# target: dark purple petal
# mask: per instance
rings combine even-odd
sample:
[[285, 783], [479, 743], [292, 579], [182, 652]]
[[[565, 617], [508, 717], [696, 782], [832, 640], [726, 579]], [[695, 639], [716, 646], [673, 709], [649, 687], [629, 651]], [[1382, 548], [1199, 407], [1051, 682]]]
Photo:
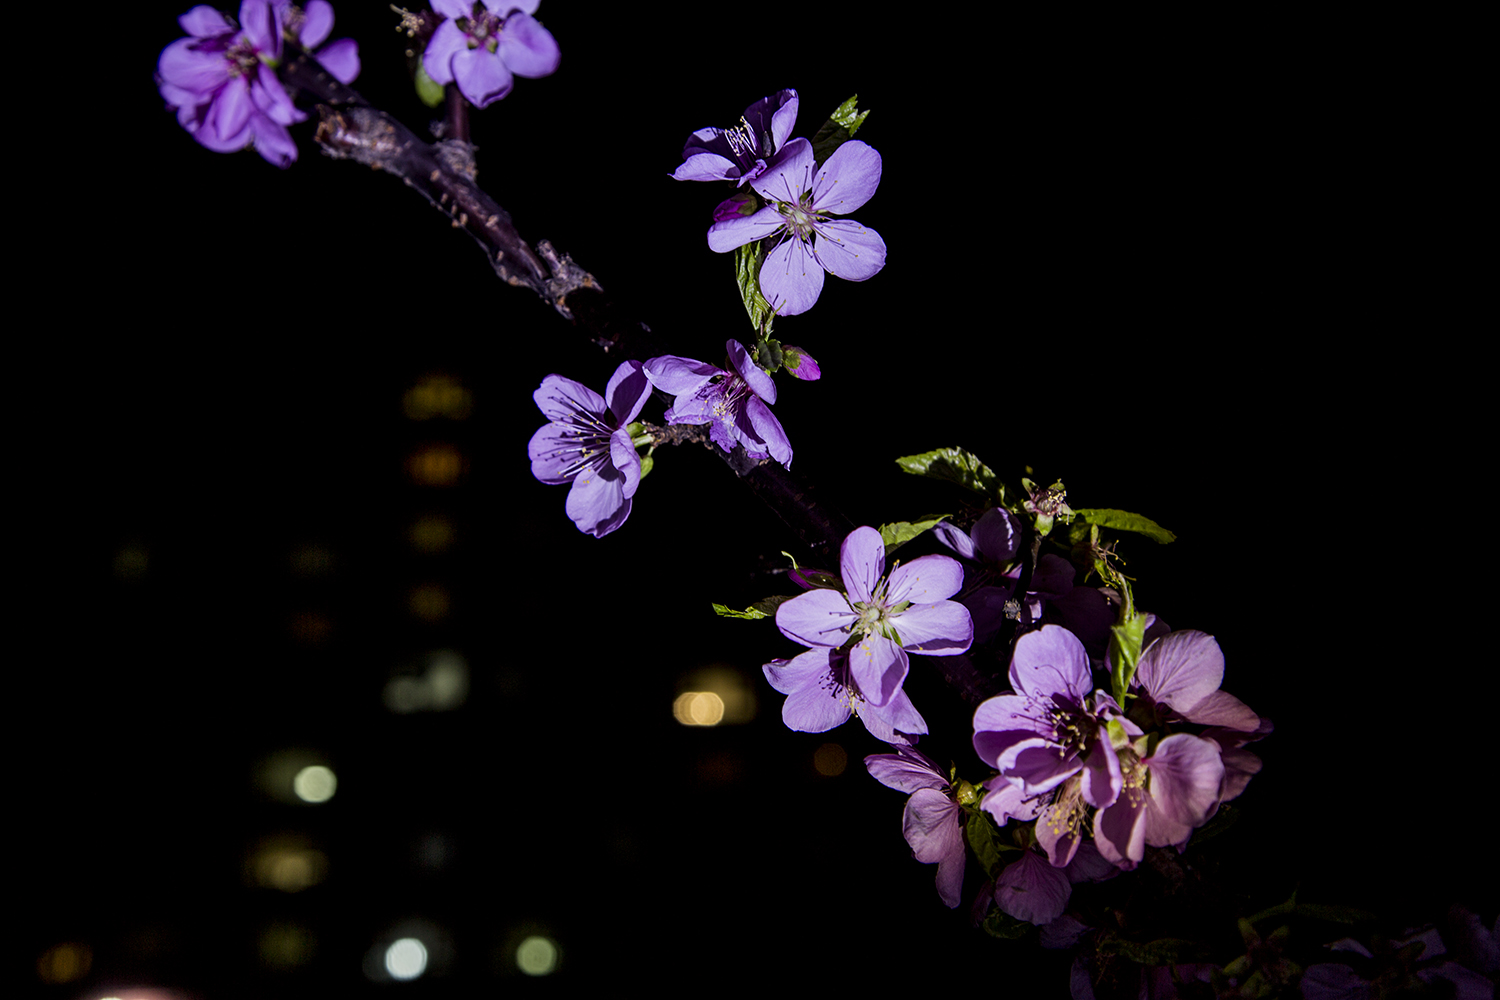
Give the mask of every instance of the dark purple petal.
[[700, 152], [688, 156], [672, 175], [674, 179], [695, 181], [728, 180], [734, 179], [739, 174], [739, 168], [734, 162], [716, 153]]
[[774, 460], [789, 468], [793, 455], [789, 441], [780, 422], [765, 404], [759, 398], [750, 398], [745, 405], [745, 413], [758, 440], [764, 443], [766, 450]]
[[1220, 690], [1212, 693], [1190, 709], [1180, 713], [1188, 720], [1201, 725], [1216, 726], [1246, 732], [1254, 732], [1259, 724], [1259, 716], [1235, 696]]
[[641, 460], [627, 432], [622, 429], [613, 432], [610, 441], [611, 463], [623, 476], [622, 495], [627, 499], [632, 498], [639, 484], [641, 473]]
[[969, 534], [963, 532], [955, 526], [945, 521], [936, 525], [930, 530], [939, 541], [957, 554], [960, 558], [974, 561], [978, 559], [975, 545]]
[[[772, 152], [779, 151], [786, 143], [794, 127], [799, 107], [799, 97], [795, 89], [785, 89], [764, 100], [766, 104], [774, 103], [778, 106], [771, 117], [769, 132], [772, 138]], [[753, 105], [745, 112], [748, 120], [755, 121], [753, 114], [757, 106]]]
[[569, 482], [577, 475], [579, 452], [576, 429], [567, 424], [551, 422], [536, 431], [528, 445], [528, 456], [531, 462], [531, 473], [543, 483], [553, 485]]
[[535, 78], [549, 75], [557, 69], [560, 61], [560, 49], [552, 34], [527, 12], [512, 15], [505, 20], [497, 50], [500, 58], [512, 73], [529, 78]]
[[1028, 797], [1036, 796], [1051, 790], [1082, 769], [1082, 763], [1075, 754], [1060, 755], [1057, 745], [1045, 738], [1039, 737], [1034, 740], [1024, 740], [1003, 751], [998, 758], [997, 767], [1003, 775], [1020, 784]]
[[882, 166], [880, 155], [863, 141], [851, 140], [842, 144], [819, 169], [813, 185], [813, 209], [821, 213], [848, 214], [863, 206], [874, 194], [880, 181]]
[[810, 183], [814, 164], [812, 146], [807, 139], [797, 138], [789, 141], [782, 149], [775, 162], [769, 165], [765, 171], [750, 183], [754, 190], [768, 200], [796, 204]]
[[843, 595], [830, 590], [819, 589], [807, 592], [779, 605], [774, 616], [778, 627], [789, 639], [811, 647], [839, 647], [848, 639], [847, 629], [857, 618]]
[[738, 341], [732, 339], [726, 342], [726, 350], [732, 366], [750, 388], [753, 393], [769, 404], [775, 404], [777, 397], [776, 385], [773, 378], [753, 362], [744, 348]]
[[903, 817], [903, 833], [917, 861], [939, 864], [936, 880], [939, 896], [948, 907], [955, 908], [960, 904], [965, 858], [965, 850], [959, 818], [960, 807], [946, 795], [946, 791], [920, 789], [908, 800]]
[[1124, 870], [1133, 870], [1144, 856], [1145, 796], [1137, 794], [1120, 795], [1112, 806], [1096, 811], [1094, 822], [1094, 843], [1106, 860]]
[[1081, 789], [1084, 800], [1096, 808], [1104, 808], [1114, 804], [1121, 790], [1123, 781], [1121, 768], [1116, 751], [1110, 743], [1108, 734], [1104, 727], [1100, 727], [1099, 737], [1086, 757]]
[[246, 38], [260, 51], [277, 59], [281, 52], [281, 21], [280, 12], [267, 0], [243, 0], [240, 10], [240, 23]]
[[1023, 822], [1038, 818], [1042, 804], [1039, 798], [1026, 799], [1020, 785], [1012, 782], [1002, 776], [995, 776], [982, 783], [988, 792], [981, 801], [980, 808], [989, 813], [1000, 827], [1013, 818]]
[[650, 393], [651, 384], [640, 362], [629, 359], [618, 367], [607, 384], [604, 396], [616, 427], [623, 427], [635, 420]]
[[716, 376], [726, 374], [723, 370], [701, 361], [674, 356], [661, 356], [647, 360], [642, 367], [653, 386], [665, 392], [679, 397], [696, 392]]
[[430, 5], [434, 11], [446, 18], [454, 19], [462, 17], [467, 18], [472, 16], [472, 0], [429, 0]]
[[281, 125], [263, 116], [255, 115], [251, 120], [254, 147], [261, 156], [274, 166], [284, 169], [290, 166], [297, 158], [296, 146], [289, 134]]
[[205, 102], [230, 79], [229, 64], [222, 52], [205, 51], [197, 47], [197, 40], [190, 38], [182, 38], [168, 45], [162, 52], [159, 58], [157, 71], [162, 80], [175, 87], [194, 95], [197, 103]]
[[1050, 864], [1034, 851], [1024, 850], [1020, 859], [1007, 866], [995, 882], [995, 900], [1003, 911], [1013, 917], [1038, 925], [1047, 924], [1061, 915], [1071, 894], [1071, 884], [1064, 873]]

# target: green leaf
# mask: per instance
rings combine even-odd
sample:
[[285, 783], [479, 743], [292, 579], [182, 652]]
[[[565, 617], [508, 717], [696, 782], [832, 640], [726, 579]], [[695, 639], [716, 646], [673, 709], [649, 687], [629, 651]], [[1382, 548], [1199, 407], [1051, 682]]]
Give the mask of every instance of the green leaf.
[[885, 545], [885, 552], [887, 556], [902, 545], [938, 524], [951, 515], [945, 514], [914, 522], [897, 522], [880, 525], [879, 530]]
[[820, 164], [824, 163], [840, 145], [854, 136], [863, 123], [870, 111], [857, 111], [857, 94], [842, 103], [818, 129], [812, 141], [815, 163]]
[[1005, 940], [1017, 940], [1027, 935], [1034, 927], [1028, 922], [1022, 921], [1007, 914], [997, 906], [992, 908], [985, 918], [981, 925], [984, 930], [993, 937]]
[[1297, 904], [1296, 909], [1297, 915], [1335, 923], [1345, 924], [1372, 923], [1377, 919], [1373, 912], [1347, 906], [1316, 904]]
[[995, 473], [971, 453], [959, 448], [941, 448], [929, 452], [897, 458], [896, 462], [905, 472], [952, 482], [971, 490], [994, 497], [1000, 502], [1004, 502], [1004, 488]]
[[716, 614], [722, 617], [753, 620], [773, 617], [780, 604], [792, 599], [789, 595], [774, 595], [756, 602], [743, 611], [736, 611], [718, 603], [713, 603], [712, 606]]
[[761, 335], [769, 336], [775, 316], [773, 309], [760, 291], [758, 277], [765, 254], [764, 244], [758, 240], [734, 250], [734, 262], [737, 282], [745, 309], [752, 325]]
[[1074, 513], [1085, 522], [1122, 531], [1129, 531], [1142, 534], [1161, 544], [1166, 544], [1175, 540], [1176, 535], [1150, 519], [1143, 516], [1116, 509], [1074, 509]]
[[1201, 946], [1188, 939], [1164, 938], [1149, 942], [1135, 942], [1107, 935], [1098, 942], [1097, 950], [1100, 955], [1117, 955], [1143, 965], [1154, 966], [1179, 964], [1201, 954]]
[[414, 80], [416, 92], [419, 98], [426, 106], [434, 108], [442, 104], [445, 98], [445, 88], [431, 79], [426, 72], [420, 59], [418, 60]]
[[761, 619], [769, 616], [752, 605], [743, 612], [733, 610], [722, 604], [713, 603], [712, 607], [716, 614], [723, 617], [742, 619]]
[[981, 812], [975, 812], [970, 814], [967, 820], [965, 832], [969, 844], [987, 876], [993, 874], [1001, 862], [1001, 854], [995, 838], [995, 827], [987, 815]]

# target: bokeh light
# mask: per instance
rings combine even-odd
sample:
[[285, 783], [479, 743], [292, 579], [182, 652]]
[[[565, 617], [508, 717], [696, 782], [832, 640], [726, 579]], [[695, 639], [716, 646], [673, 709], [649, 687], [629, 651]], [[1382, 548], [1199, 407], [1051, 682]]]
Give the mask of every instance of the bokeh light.
[[423, 553], [434, 554], [446, 551], [453, 545], [455, 534], [455, 527], [451, 519], [439, 514], [431, 514], [420, 517], [413, 522], [408, 533], [409, 542], [415, 550]]
[[403, 411], [409, 420], [425, 420], [440, 417], [456, 420], [466, 420], [472, 412], [473, 401], [471, 392], [455, 379], [443, 374], [430, 374], [423, 377], [411, 388], [406, 391], [403, 397]]
[[388, 680], [383, 691], [383, 700], [388, 710], [400, 714], [422, 711], [445, 711], [455, 709], [465, 702], [469, 688], [469, 667], [464, 655], [450, 649], [441, 649], [429, 653], [425, 658], [423, 671], [419, 674], [402, 673]]
[[318, 804], [326, 802], [334, 796], [337, 786], [337, 779], [331, 769], [323, 765], [309, 765], [299, 770], [293, 780], [293, 791], [300, 800], [312, 804]]
[[723, 664], [715, 664], [687, 672], [679, 678], [678, 689], [679, 693], [673, 704], [673, 715], [680, 724], [691, 726], [711, 726], [721, 724], [742, 724], [754, 718], [757, 706], [754, 686], [740, 670]]
[[419, 977], [427, 970], [428, 954], [425, 946], [420, 940], [410, 937], [404, 937], [393, 942], [385, 949], [384, 960], [385, 969], [394, 980], [411, 980]]
[[247, 880], [253, 885], [289, 893], [298, 893], [326, 880], [329, 863], [328, 856], [307, 838], [300, 835], [288, 834], [263, 839], [253, 847], [247, 860], [246, 870]]
[[814, 751], [813, 760], [813, 766], [819, 774], [829, 777], [835, 777], [841, 775], [847, 767], [848, 759], [846, 751], [839, 745], [835, 743], [824, 743]]
[[523, 939], [517, 948], [515, 957], [517, 968], [528, 976], [543, 976], [549, 974], [556, 970], [558, 959], [558, 949], [554, 942], [544, 936], [532, 935]]
[[49, 948], [39, 956], [37, 964], [37, 973], [42, 982], [49, 984], [62, 984], [80, 979], [87, 975], [92, 965], [92, 949], [86, 944], [75, 942], [63, 942]]
[[457, 484], [464, 472], [465, 462], [463, 455], [456, 446], [446, 443], [433, 443], [417, 448], [407, 459], [407, 470], [414, 482], [421, 486], [440, 487], [450, 487]]
[[680, 724], [692, 726], [713, 726], [723, 720], [725, 707], [722, 699], [717, 693], [710, 691], [689, 691], [681, 694], [674, 700], [673, 715]]

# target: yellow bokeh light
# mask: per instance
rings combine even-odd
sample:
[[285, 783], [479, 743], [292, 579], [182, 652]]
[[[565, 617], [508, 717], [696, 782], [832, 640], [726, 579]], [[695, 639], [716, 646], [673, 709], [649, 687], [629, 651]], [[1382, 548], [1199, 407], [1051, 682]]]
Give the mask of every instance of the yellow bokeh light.
[[469, 687], [469, 667], [465, 658], [455, 650], [443, 649], [427, 654], [425, 671], [419, 676], [403, 673], [390, 679], [384, 688], [383, 699], [389, 711], [401, 714], [427, 710], [444, 711], [458, 708], [466, 699]]
[[680, 724], [695, 726], [744, 723], [754, 718], [757, 706], [754, 688], [741, 671], [725, 665], [713, 665], [688, 672], [679, 679], [679, 694], [673, 705], [674, 716]]
[[516, 949], [516, 964], [520, 971], [529, 976], [541, 976], [550, 974], [556, 969], [558, 958], [558, 949], [550, 939], [537, 935], [532, 935], [525, 938]]
[[451, 600], [447, 589], [440, 585], [429, 583], [412, 588], [408, 595], [408, 608], [413, 616], [428, 622], [440, 621], [447, 617], [451, 608]]
[[46, 984], [61, 984], [77, 980], [88, 974], [92, 963], [92, 953], [90, 947], [86, 944], [75, 942], [63, 942], [48, 949], [38, 958], [37, 967], [38, 976]]
[[825, 743], [818, 747], [813, 756], [813, 764], [818, 773], [830, 777], [841, 775], [847, 767], [848, 759], [846, 751], [839, 745], [835, 743]]
[[312, 804], [327, 802], [335, 795], [338, 780], [330, 768], [322, 765], [311, 765], [301, 769], [293, 779], [293, 790], [297, 797], [303, 801]]
[[315, 934], [310, 928], [294, 923], [277, 923], [264, 928], [257, 939], [258, 951], [261, 962], [272, 969], [289, 970], [308, 964], [316, 953], [317, 939]]
[[420, 552], [432, 554], [446, 551], [453, 545], [455, 532], [454, 523], [448, 518], [441, 515], [426, 515], [415, 520], [409, 529], [408, 538], [413, 548]]
[[448, 487], [456, 484], [464, 472], [465, 460], [458, 448], [448, 443], [436, 443], [420, 447], [409, 456], [407, 462], [408, 473], [417, 484], [425, 486]]
[[444, 374], [429, 374], [420, 380], [403, 395], [403, 411], [408, 418], [414, 420], [424, 420], [441, 417], [457, 420], [467, 419], [472, 411], [473, 400], [471, 392], [455, 379]]
[[[294, 747], [278, 751], [261, 760], [256, 767], [255, 782], [262, 790], [276, 800], [293, 805], [326, 800], [305, 798], [304, 791], [316, 794], [319, 787], [328, 783], [333, 777], [330, 762], [325, 754], [311, 749]], [[332, 791], [330, 787], [326, 789], [331, 798]]]
[[269, 838], [260, 842], [252, 851], [247, 867], [248, 880], [255, 885], [289, 893], [297, 893], [320, 883], [326, 879], [328, 867], [328, 855], [312, 846], [308, 839], [292, 835]]
[[724, 702], [717, 693], [710, 691], [689, 691], [683, 693], [676, 698], [673, 705], [673, 715], [680, 724], [692, 726], [715, 726], [724, 718]]

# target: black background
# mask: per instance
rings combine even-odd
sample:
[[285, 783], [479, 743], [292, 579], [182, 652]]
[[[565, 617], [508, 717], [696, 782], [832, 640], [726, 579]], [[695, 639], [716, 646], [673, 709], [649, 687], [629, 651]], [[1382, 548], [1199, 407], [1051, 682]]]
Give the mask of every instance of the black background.
[[[818, 736], [787, 732], [759, 664], [797, 650], [768, 625], [712, 618], [710, 600], [739, 606], [787, 587], [767, 571], [796, 540], [705, 451], [661, 452], [624, 529], [601, 541], [579, 534], [563, 514], [564, 491], [531, 478], [523, 446], [542, 421], [529, 394], [552, 371], [600, 388], [616, 364], [530, 294], [502, 286], [470, 240], [391, 177], [317, 155], [309, 123], [293, 129], [302, 157], [290, 170], [200, 149], [161, 106], [150, 73], [180, 10], [135, 16], [90, 69], [77, 108], [92, 140], [58, 170], [58, 208], [41, 205], [48, 299], [62, 321], [34, 335], [16, 370], [22, 492], [41, 500], [23, 534], [17, 740], [28, 983], [38, 955], [64, 940], [89, 944], [93, 970], [57, 997], [151, 984], [203, 996], [357, 994], [364, 954], [403, 920], [427, 920], [453, 942], [447, 971], [390, 988], [416, 994], [632, 981], [703, 989], [741, 982], [1044, 982], [1060, 996], [1064, 959], [988, 940], [943, 906], [900, 836], [901, 796], [869, 780], [858, 759], [882, 748], [857, 726]], [[1140, 602], [1175, 626], [1215, 633], [1228, 657], [1226, 687], [1278, 724], [1231, 841], [1249, 912], [1288, 897], [1375, 906], [1393, 927], [1427, 921], [1456, 901], [1495, 917], [1481, 769], [1491, 713], [1477, 656], [1456, 635], [1482, 632], [1483, 600], [1434, 551], [1485, 545], [1464, 523], [1463, 438], [1432, 388], [1411, 281], [1380, 258], [1399, 211], [1372, 207], [1391, 179], [1389, 130], [1415, 126], [1405, 70], [1328, 26], [1041, 22], [934, 8], [875, 19], [835, 4], [783, 10], [547, 4], [538, 12], [563, 48], [562, 67], [474, 117], [481, 180], [529, 239], [552, 239], [682, 354], [718, 361], [725, 339], [748, 334], [727, 259], [707, 251], [702, 235], [721, 189], [671, 181], [684, 137], [787, 85], [801, 91], [800, 135], [853, 91], [872, 112], [861, 135], [885, 157], [881, 190], [855, 217], [887, 239], [888, 266], [863, 285], [830, 279], [816, 308], [776, 328], [823, 363], [821, 383], [777, 382], [795, 470], [858, 524], [957, 509], [965, 495], [901, 475], [891, 458], [952, 443], [974, 450], [1005, 478], [1065, 479], [1074, 504], [1138, 510], [1179, 533], [1173, 546], [1126, 542]], [[344, 4], [334, 33], [360, 40], [363, 94], [418, 129], [437, 116], [410, 97], [391, 13]], [[469, 698], [456, 712], [392, 716], [380, 701], [391, 673], [432, 648], [460, 649], [472, 668]], [[741, 670], [760, 700], [753, 723], [706, 730], [677, 726], [669, 705], [685, 672], [715, 662]], [[246, 856], [260, 836], [307, 835], [329, 856], [328, 880], [295, 896], [245, 885]], [[339, 795], [319, 808], [274, 804], [253, 786], [256, 763], [285, 747], [313, 747], [334, 763]], [[924, 748], [977, 778], [965, 711], [919, 663], [907, 688], [933, 727]], [[468, 420], [414, 422], [402, 415], [403, 392], [437, 372], [472, 392]], [[256, 960], [256, 935], [278, 921], [311, 929], [318, 947], [309, 965], [275, 974]], [[462, 449], [467, 472], [449, 491], [416, 487], [404, 471], [412, 450], [439, 441]], [[509, 973], [507, 943], [537, 929], [565, 949], [557, 976], [532, 981]], [[404, 540], [412, 519], [437, 510], [458, 525], [454, 550], [422, 558]], [[406, 594], [424, 582], [448, 589], [453, 611], [437, 626], [410, 619]], [[299, 578], [291, 558], [309, 544], [332, 553], [330, 573]], [[835, 779], [814, 772], [813, 750], [841, 743], [851, 766]], [[329, 625], [321, 643], [295, 639], [310, 613]], [[116, 570], [125, 550], [146, 553], [144, 572]]]

